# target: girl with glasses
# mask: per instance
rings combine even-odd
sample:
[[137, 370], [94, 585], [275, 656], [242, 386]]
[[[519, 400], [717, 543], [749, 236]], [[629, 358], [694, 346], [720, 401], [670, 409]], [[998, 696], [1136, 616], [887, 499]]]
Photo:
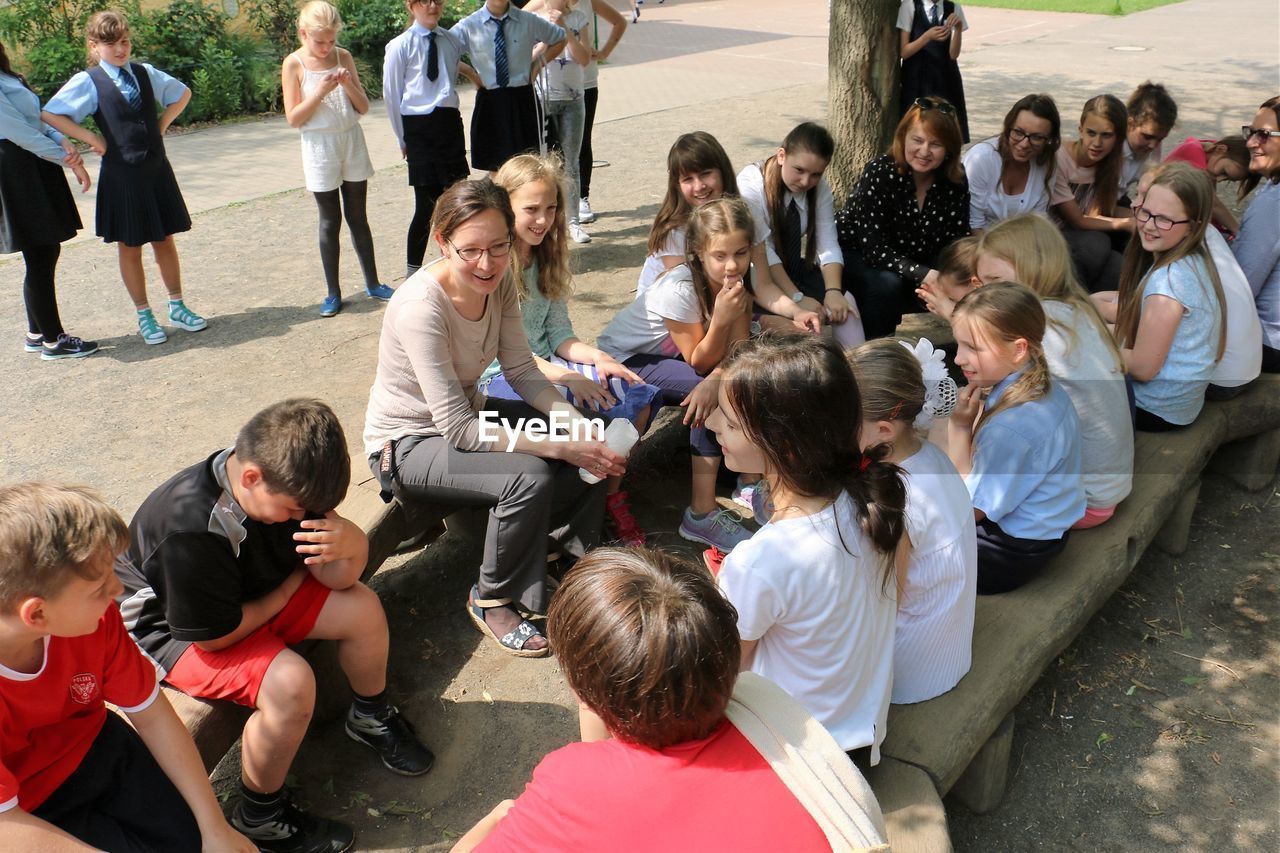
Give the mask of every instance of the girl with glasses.
[[[576, 469], [583, 468], [601, 478], [624, 473], [624, 458], [590, 436], [599, 435], [538, 370], [524, 332], [511, 256], [515, 220], [506, 191], [487, 179], [455, 183], [437, 201], [432, 231], [442, 255], [400, 286], [389, 303], [383, 322], [377, 372], [367, 408], [364, 438], [370, 465], [387, 499], [444, 503], [452, 507], [485, 507], [490, 510], [479, 580], [467, 600], [467, 612], [477, 627], [510, 654], [525, 658], [548, 655], [547, 639], [519, 611], [546, 612], [547, 543], [576, 558], [598, 544], [605, 497], [604, 484], [586, 485]], [[482, 372], [496, 358], [521, 401], [487, 399], [477, 387]], [[563, 426], [563, 435], [548, 437], [547, 426]]]
[[977, 143], [966, 152], [963, 161], [970, 191], [970, 227], [976, 232], [984, 231], [998, 222], [1020, 213], [1048, 213], [1056, 156], [1060, 142], [1061, 120], [1054, 100], [1048, 94], [1030, 94], [1017, 101], [1005, 116], [1000, 136]]
[[970, 142], [963, 84], [957, 60], [961, 50], [963, 31], [969, 28], [961, 6], [949, 0], [902, 0], [898, 14], [896, 26], [900, 33], [900, 53], [902, 61], [900, 98], [901, 114], [905, 114], [915, 100], [923, 96], [940, 96], [955, 106], [963, 144]]
[[1261, 181], [1263, 185], [1243, 215], [1239, 232], [1233, 247], [1235, 256], [1245, 273], [1255, 297], [1257, 310], [1263, 329], [1262, 370], [1271, 373], [1280, 372], [1280, 95], [1269, 99], [1261, 105], [1251, 124], [1242, 128], [1250, 154], [1250, 176], [1243, 189], [1246, 193]]
[[917, 99], [897, 126], [891, 151], [868, 163], [835, 222], [845, 257], [845, 282], [860, 307], [865, 335], [869, 339], [893, 334], [903, 314], [923, 310], [915, 293], [918, 287], [938, 284], [938, 254], [946, 245], [969, 234], [969, 191], [960, 159], [961, 135], [953, 105], [940, 98], [924, 97]]
[[1126, 249], [1117, 302], [1097, 301], [1107, 320], [1115, 322], [1115, 333], [1135, 393], [1137, 429], [1147, 431], [1168, 431], [1191, 424], [1201, 411], [1207, 389], [1228, 343], [1227, 318], [1222, 284], [1205, 236], [1212, 213], [1213, 185], [1204, 173], [1182, 162], [1161, 165], [1134, 209], [1137, 234]]

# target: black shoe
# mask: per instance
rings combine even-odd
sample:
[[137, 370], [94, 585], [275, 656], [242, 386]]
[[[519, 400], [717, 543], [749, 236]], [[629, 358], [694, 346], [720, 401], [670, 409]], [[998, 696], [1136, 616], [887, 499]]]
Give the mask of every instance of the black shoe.
[[434, 756], [419, 740], [411, 725], [393, 705], [385, 718], [357, 716], [353, 708], [348, 713], [345, 723], [345, 730], [349, 737], [368, 746], [377, 752], [386, 767], [397, 774], [409, 776], [416, 776], [428, 773], [434, 762]]
[[43, 337], [39, 334], [33, 334], [29, 332], [24, 333], [24, 351], [30, 353], [39, 353], [42, 348]]
[[350, 848], [354, 841], [354, 830], [344, 823], [314, 816], [302, 811], [291, 800], [286, 800], [280, 813], [274, 818], [260, 824], [249, 824], [244, 820], [239, 806], [233, 811], [230, 824], [266, 853], [342, 853]]
[[59, 335], [57, 342], [52, 346], [44, 342], [40, 347], [42, 360], [57, 360], [69, 358], [82, 358], [93, 354], [98, 351], [98, 344], [94, 341], [85, 341], [77, 337], [64, 334]]

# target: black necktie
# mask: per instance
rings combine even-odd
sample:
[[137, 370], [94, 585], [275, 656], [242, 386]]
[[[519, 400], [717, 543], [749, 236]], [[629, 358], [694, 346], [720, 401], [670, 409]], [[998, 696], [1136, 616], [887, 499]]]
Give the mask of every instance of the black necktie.
[[802, 233], [800, 213], [794, 197], [789, 203], [785, 215], [783, 241], [785, 255], [783, 259], [785, 271], [798, 288], [800, 284], [803, 262], [802, 247]]
[[436, 36], [436, 32], [432, 31], [427, 34], [428, 43], [427, 66], [427, 76], [428, 80], [433, 82], [437, 80], [439, 73], [439, 64], [438, 51], [435, 40]]

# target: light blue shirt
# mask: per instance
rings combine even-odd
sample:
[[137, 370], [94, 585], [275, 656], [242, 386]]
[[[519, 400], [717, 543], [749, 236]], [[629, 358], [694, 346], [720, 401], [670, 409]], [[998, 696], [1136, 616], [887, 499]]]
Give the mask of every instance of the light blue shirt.
[[1263, 328], [1263, 344], [1273, 349], [1280, 349], [1280, 184], [1266, 179], [1243, 215], [1238, 235], [1231, 248], [1249, 283]]
[[37, 156], [60, 165], [67, 153], [59, 146], [64, 136], [40, 120], [40, 100], [14, 76], [0, 72], [0, 139], [6, 139]]
[[1203, 407], [1205, 392], [1215, 371], [1221, 328], [1222, 311], [1203, 259], [1197, 256], [1188, 256], [1168, 266], [1150, 271], [1144, 283], [1142, 301], [1156, 294], [1172, 298], [1183, 306], [1183, 313], [1167, 356], [1157, 375], [1147, 382], [1133, 382], [1135, 401], [1139, 407], [1173, 424], [1186, 425], [1193, 422]]
[[[96, 112], [98, 107], [97, 88], [86, 70], [74, 75], [43, 108], [48, 112], [69, 117], [77, 124], [82, 123], [86, 117]], [[147, 63], [140, 63], [146, 71], [155, 96], [163, 107], [167, 107], [181, 99], [188, 87], [180, 81]], [[104, 61], [101, 66], [119, 90], [121, 69]]]
[[[1086, 509], [1079, 420], [1069, 397], [1057, 384], [1052, 384], [1049, 393], [1037, 400], [1015, 405], [990, 417], [975, 436], [976, 445], [971, 473], [965, 478], [975, 509], [980, 509], [1009, 536], [1042, 541], [1059, 540], [1070, 527], [1084, 516]], [[989, 396], [986, 407], [990, 410], [1022, 373], [1014, 373], [996, 385]]]
[[[532, 353], [545, 360], [551, 360], [559, 346], [569, 340], [577, 337], [570, 321], [566, 298], [550, 300], [539, 290], [537, 283], [539, 268], [535, 259], [522, 271], [526, 293], [521, 299], [521, 314], [522, 322]], [[480, 378], [486, 379], [499, 373], [502, 368], [496, 359]]]
[[[508, 87], [529, 86], [533, 47], [540, 41], [550, 46], [558, 44], [566, 38], [565, 30], [532, 13], [526, 12], [512, 5], [501, 19], [505, 19], [504, 32], [508, 62]], [[480, 76], [485, 88], [498, 88], [493, 45], [497, 24], [490, 21], [493, 17], [483, 4], [479, 9], [455, 25], [450, 31], [465, 43], [471, 64]]]
[[[387, 43], [385, 54], [383, 81], [383, 97], [390, 122], [400, 147], [404, 147], [402, 115], [429, 115], [438, 107], [458, 109], [459, 98], [455, 83], [464, 46], [460, 39], [448, 31], [440, 28], [430, 31], [416, 22], [407, 30]], [[430, 32], [434, 32], [438, 59], [438, 75], [435, 81], [427, 79], [427, 64]]]

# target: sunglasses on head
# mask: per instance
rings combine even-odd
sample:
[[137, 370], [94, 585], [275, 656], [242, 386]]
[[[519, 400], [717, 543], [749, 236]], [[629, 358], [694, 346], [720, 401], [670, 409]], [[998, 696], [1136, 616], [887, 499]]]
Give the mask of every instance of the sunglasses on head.
[[927, 97], [919, 97], [914, 100], [914, 105], [922, 111], [935, 110], [944, 115], [954, 116], [957, 113], [955, 107], [948, 102]]

